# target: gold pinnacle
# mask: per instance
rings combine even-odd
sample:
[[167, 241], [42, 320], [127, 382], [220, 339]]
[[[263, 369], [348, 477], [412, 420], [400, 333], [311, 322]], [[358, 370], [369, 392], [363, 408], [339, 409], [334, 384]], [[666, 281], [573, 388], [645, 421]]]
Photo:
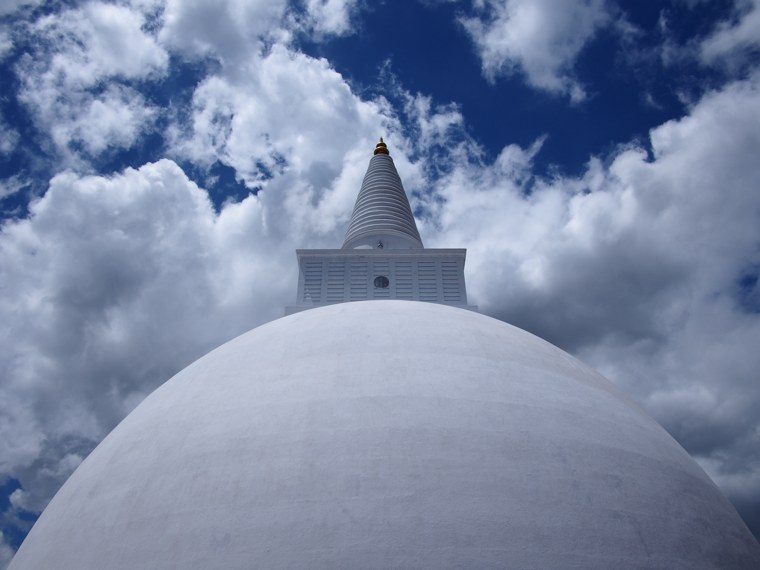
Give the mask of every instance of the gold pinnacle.
[[375, 155], [380, 154], [384, 154], [389, 155], [389, 151], [388, 151], [386, 143], [384, 143], [382, 136], [379, 143], [376, 146], [374, 153]]

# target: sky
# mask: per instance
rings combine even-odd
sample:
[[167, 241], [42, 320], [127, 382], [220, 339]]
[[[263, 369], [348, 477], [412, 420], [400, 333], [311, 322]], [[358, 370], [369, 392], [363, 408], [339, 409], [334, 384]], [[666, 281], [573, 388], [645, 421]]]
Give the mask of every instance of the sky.
[[296, 248], [339, 248], [375, 142], [384, 136], [407, 191], [426, 247], [467, 247], [466, 277], [470, 302], [488, 314], [537, 334], [592, 365], [626, 391], [688, 450], [731, 500], [757, 537], [760, 531], [760, 0], [150, 0], [76, 1], [4, 0], [0, 7], [0, 566], [5, 567], [38, 514], [90, 450], [153, 389], [211, 348], [278, 316], [296, 299]]

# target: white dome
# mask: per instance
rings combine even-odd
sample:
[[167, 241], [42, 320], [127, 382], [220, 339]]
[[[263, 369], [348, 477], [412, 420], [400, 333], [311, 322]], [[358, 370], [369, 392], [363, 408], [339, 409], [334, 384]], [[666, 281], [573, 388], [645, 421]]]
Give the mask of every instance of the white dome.
[[435, 304], [398, 301], [372, 301], [335, 305], [296, 314], [252, 330], [203, 357], [156, 390], [95, 449], [49, 504], [11, 564], [12, 570], [50, 568], [88, 569], [385, 568], [512, 568], [566, 569], [657, 568], [760, 568], [760, 548], [735, 511], [701, 469], [664, 430], [603, 377], [555, 347], [523, 331], [479, 314]]

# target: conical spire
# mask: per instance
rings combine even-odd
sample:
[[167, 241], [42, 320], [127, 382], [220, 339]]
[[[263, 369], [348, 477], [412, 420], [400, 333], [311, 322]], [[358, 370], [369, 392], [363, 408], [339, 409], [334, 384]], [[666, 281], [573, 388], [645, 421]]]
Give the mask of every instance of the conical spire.
[[342, 249], [366, 248], [415, 249], [423, 246], [406, 193], [386, 145], [381, 137], [376, 147], [360, 189]]

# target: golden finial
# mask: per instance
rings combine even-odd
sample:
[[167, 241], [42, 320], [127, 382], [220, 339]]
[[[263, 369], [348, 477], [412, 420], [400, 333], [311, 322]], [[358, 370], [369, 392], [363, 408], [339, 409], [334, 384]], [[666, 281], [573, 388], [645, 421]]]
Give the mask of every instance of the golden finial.
[[376, 147], [374, 151], [374, 155], [380, 154], [384, 154], [389, 155], [389, 151], [388, 151], [386, 143], [384, 143], [382, 136], [379, 143], [376, 146]]

